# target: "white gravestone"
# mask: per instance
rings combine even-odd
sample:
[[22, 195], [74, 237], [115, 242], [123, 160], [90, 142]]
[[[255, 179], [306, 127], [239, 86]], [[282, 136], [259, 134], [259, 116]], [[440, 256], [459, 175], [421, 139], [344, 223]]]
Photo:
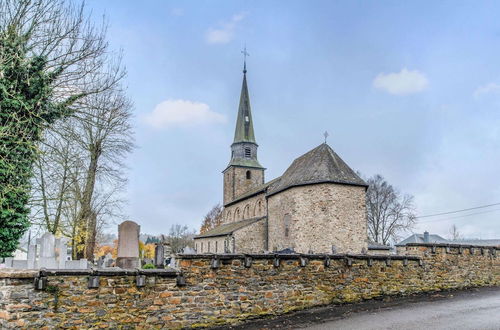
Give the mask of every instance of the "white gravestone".
[[55, 238], [53, 234], [48, 232], [43, 234], [41, 238], [37, 239], [37, 242], [40, 246], [40, 251], [39, 268], [46, 268], [53, 269], [58, 267], [55, 254]]
[[35, 269], [36, 267], [36, 254], [37, 248], [36, 250], [37, 245], [30, 244], [28, 247], [27, 258], [27, 268], [30, 269]]

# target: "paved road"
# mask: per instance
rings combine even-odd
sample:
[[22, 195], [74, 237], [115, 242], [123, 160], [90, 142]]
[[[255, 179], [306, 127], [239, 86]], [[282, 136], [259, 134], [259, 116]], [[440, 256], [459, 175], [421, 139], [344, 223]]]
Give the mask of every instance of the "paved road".
[[319, 324], [308, 326], [304, 329], [316, 330], [325, 329], [341, 329], [345, 330], [378, 329], [500, 329], [500, 291], [468, 295], [455, 298], [429, 302], [425, 301], [397, 306], [393, 308], [383, 308], [379, 310], [355, 313], [349, 316]]
[[342, 305], [333, 305], [310, 309], [277, 317], [251, 321], [237, 326], [226, 326], [217, 329], [259, 330], [272, 329], [306, 329], [315, 330], [324, 329], [359, 330], [396, 329], [400, 330], [413, 329], [433, 330], [438, 329], [471, 329], [478, 330], [489, 329], [500, 330], [500, 287], [453, 291], [434, 294], [424, 294], [412, 296], [395, 298], [387, 298], [382, 301], [378, 300], [370, 300], [362, 303]]

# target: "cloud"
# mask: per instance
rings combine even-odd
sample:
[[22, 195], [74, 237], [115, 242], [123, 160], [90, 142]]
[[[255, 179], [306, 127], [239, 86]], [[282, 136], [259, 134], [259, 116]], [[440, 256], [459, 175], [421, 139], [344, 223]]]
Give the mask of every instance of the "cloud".
[[152, 112], [144, 117], [144, 121], [149, 125], [157, 129], [178, 126], [184, 127], [217, 123], [222, 123], [226, 122], [226, 117], [219, 113], [212, 111], [208, 105], [204, 103], [190, 101], [188, 100], [167, 100], [158, 104]]
[[235, 30], [237, 26], [237, 23], [241, 21], [246, 15], [242, 13], [241, 14], [233, 15], [229, 21], [224, 22], [220, 23], [218, 28], [209, 28], [206, 34], [206, 42], [210, 44], [225, 44], [230, 42], [234, 38]]
[[489, 83], [489, 84], [481, 86], [478, 87], [474, 92], [474, 97], [477, 98], [487, 94], [500, 94], [500, 85], [495, 83]]
[[376, 78], [374, 79], [373, 84], [375, 88], [383, 90], [391, 94], [398, 95], [403, 95], [416, 93], [420, 92], [424, 90], [428, 87], [428, 81], [425, 75], [416, 70], [411, 71], [404, 68], [398, 73], [387, 73], [389, 74], [382, 73], [378, 74]]

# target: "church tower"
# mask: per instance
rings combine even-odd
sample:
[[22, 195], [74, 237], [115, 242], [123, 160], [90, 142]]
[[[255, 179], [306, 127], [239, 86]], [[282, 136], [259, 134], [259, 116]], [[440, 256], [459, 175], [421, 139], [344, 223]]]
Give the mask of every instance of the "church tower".
[[235, 131], [234, 140], [231, 146], [231, 159], [227, 168], [223, 171], [224, 179], [224, 205], [231, 202], [236, 198], [257, 187], [264, 183], [264, 169], [259, 163], [257, 157], [257, 152], [258, 146], [255, 139], [249, 96], [246, 77], [246, 61], [244, 62], [243, 79]]

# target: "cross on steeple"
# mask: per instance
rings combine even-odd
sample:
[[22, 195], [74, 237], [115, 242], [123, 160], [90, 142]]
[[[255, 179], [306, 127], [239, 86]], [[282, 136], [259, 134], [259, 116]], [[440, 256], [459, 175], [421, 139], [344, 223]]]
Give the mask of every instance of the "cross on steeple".
[[326, 144], [327, 143], [327, 139], [329, 135], [330, 134], [326, 131], [323, 133], [325, 140], [324, 144], [325, 143]]
[[246, 68], [246, 57], [251, 55], [247, 52], [246, 47], [246, 46], [245, 44], [244, 50], [241, 51], [241, 52], [244, 56], [244, 68], [243, 73], [247, 74], [246, 73], [247, 71]]

